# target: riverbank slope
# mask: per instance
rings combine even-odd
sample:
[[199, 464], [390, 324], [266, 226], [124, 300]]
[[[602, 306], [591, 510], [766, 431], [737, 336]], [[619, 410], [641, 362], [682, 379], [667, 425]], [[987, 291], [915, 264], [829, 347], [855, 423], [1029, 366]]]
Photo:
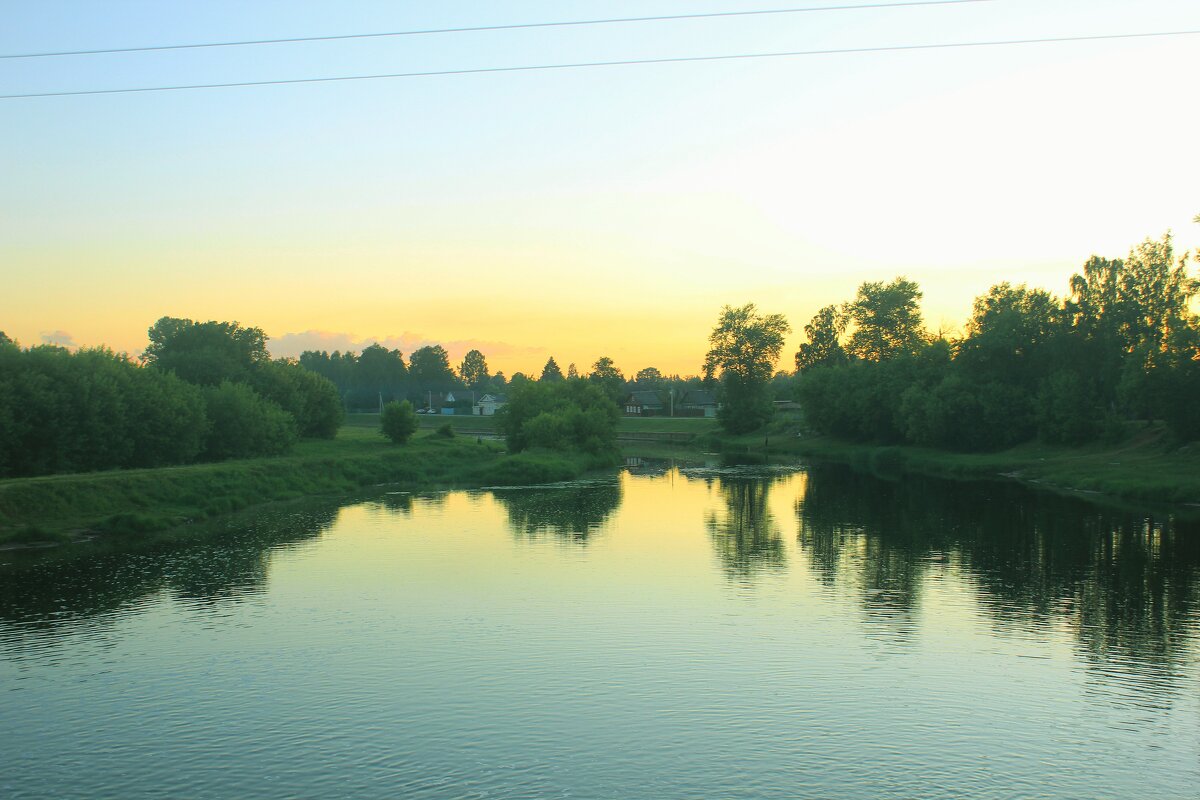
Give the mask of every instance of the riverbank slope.
[[548, 453], [507, 454], [500, 442], [422, 433], [402, 447], [389, 443], [375, 429], [361, 424], [343, 426], [335, 439], [302, 441], [290, 455], [163, 468], [58, 475], [0, 481], [0, 546], [63, 542], [87, 537], [147, 534], [213, 518], [261, 503], [313, 495], [352, 492], [372, 485], [393, 484], [408, 490], [496, 485], [515, 485], [568, 480], [600, 465], [588, 457]]

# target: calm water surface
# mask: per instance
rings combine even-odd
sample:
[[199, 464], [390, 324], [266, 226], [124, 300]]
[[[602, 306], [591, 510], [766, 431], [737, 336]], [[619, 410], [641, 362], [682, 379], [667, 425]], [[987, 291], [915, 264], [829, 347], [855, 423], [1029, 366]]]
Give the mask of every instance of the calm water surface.
[[0, 798], [563, 798], [1197, 798], [1200, 788], [1200, 525], [1098, 508], [1009, 486], [880, 481], [839, 469], [673, 468], [646, 462], [615, 478], [561, 486], [416, 496], [384, 493], [364, 501], [284, 506], [190, 546], [71, 560], [60, 554], [0, 554]]

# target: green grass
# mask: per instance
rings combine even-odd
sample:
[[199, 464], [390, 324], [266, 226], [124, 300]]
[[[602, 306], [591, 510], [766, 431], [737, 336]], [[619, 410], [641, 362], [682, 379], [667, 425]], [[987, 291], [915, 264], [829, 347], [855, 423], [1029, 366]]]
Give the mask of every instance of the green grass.
[[349, 493], [371, 485], [394, 484], [410, 489], [523, 484], [571, 479], [608, 462], [582, 456], [542, 453], [505, 454], [502, 444], [465, 437], [447, 438], [423, 431], [405, 446], [392, 445], [375, 428], [352, 421], [341, 429], [335, 440], [306, 440], [285, 456], [165, 468], [62, 475], [0, 481], [0, 545], [52, 542], [85, 535], [130, 536], [149, 534], [224, 515], [261, 503], [322, 494]]

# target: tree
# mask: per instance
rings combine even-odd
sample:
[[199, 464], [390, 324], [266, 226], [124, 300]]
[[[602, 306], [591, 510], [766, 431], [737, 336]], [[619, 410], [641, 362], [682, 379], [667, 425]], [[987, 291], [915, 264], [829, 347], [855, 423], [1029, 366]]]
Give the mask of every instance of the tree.
[[204, 389], [207, 413], [210, 426], [205, 446], [205, 458], [212, 460], [280, 454], [289, 451], [297, 437], [295, 419], [276, 403], [260, 396], [248, 384], [225, 381], [217, 386]]
[[195, 322], [189, 319], [162, 317], [148, 331], [149, 343], [142, 357], [148, 365], [164, 371], [173, 372], [188, 382], [212, 387], [226, 380], [238, 382], [248, 380], [255, 368], [271, 360], [266, 347], [267, 337], [260, 328], [243, 328], [236, 322]]
[[508, 403], [496, 415], [497, 424], [505, 436], [510, 452], [518, 452], [531, 448], [551, 449], [566, 452], [583, 452], [596, 456], [610, 456], [616, 453], [616, 427], [620, 414], [618, 407], [599, 387], [587, 381], [550, 381], [524, 384], [512, 390]]
[[409, 382], [410, 372], [403, 359], [403, 354], [397, 349], [389, 349], [382, 345], [375, 343], [363, 349], [356, 360], [350, 353], [345, 354], [351, 358], [351, 384], [354, 389], [370, 399], [369, 407], [378, 408], [378, 398], [381, 394], [386, 398], [395, 398], [403, 395]]
[[986, 295], [975, 298], [972, 316], [966, 326], [966, 336], [958, 345], [958, 364], [978, 383], [994, 381], [1021, 387], [1032, 394], [1035, 385], [1049, 368], [1046, 346], [1052, 337], [1064, 331], [1061, 309], [1056, 297], [1041, 289], [1029, 289], [1024, 285], [1014, 286], [1005, 282], [991, 287]]
[[917, 284], [902, 277], [898, 277], [888, 284], [881, 282], [866, 282], [861, 285], [854, 300], [848, 303], [845, 310], [855, 326], [845, 349], [851, 356], [869, 361], [880, 362], [900, 355], [915, 353], [926, 339], [919, 304], [922, 294]]
[[718, 414], [722, 425], [728, 432], [741, 433], [756, 429], [771, 418], [773, 409], [768, 386], [790, 327], [782, 314], [760, 315], [752, 302], [739, 308], [725, 306], [709, 338], [710, 347], [704, 363], [704, 374], [718, 377], [721, 383], [722, 406]]
[[539, 381], [544, 382], [564, 381], [563, 373], [553, 357], [550, 357], [547, 362], [542, 371]]
[[576, 379], [580, 377], [576, 366], [574, 362], [570, 362], [567, 373], [567, 379], [571, 380]]
[[405, 444], [417, 430], [418, 421], [416, 413], [410, 401], [405, 401], [387, 403], [383, 408], [381, 415], [381, 433], [386, 436], [395, 444]]
[[447, 391], [455, 387], [457, 380], [450, 366], [447, 353], [441, 345], [433, 345], [416, 349], [410, 357], [409, 370], [418, 391], [423, 392], [431, 391], [436, 392]]
[[465, 356], [459, 368], [459, 377], [463, 384], [470, 388], [478, 390], [489, 380], [489, 369], [484, 355], [477, 349], [472, 349]]
[[601, 387], [606, 394], [616, 402], [620, 401], [623, 393], [625, 382], [623, 374], [615, 365], [612, 359], [608, 357], [600, 357], [592, 366], [592, 370], [588, 377], [590, 381]]
[[639, 386], [653, 390], [657, 390], [664, 384], [666, 379], [658, 369], [654, 367], [646, 367], [636, 372], [635, 381]]
[[808, 342], [801, 344], [795, 356], [796, 371], [803, 371], [816, 366], [837, 366], [847, 363], [848, 357], [840, 342], [846, 326], [846, 316], [838, 307], [831, 305], [821, 309], [804, 329]]
[[265, 364], [255, 371], [251, 386], [264, 397], [275, 402], [295, 418], [299, 435], [306, 438], [334, 438], [343, 420], [344, 410], [337, 388], [330, 380], [291, 361], [282, 359]]

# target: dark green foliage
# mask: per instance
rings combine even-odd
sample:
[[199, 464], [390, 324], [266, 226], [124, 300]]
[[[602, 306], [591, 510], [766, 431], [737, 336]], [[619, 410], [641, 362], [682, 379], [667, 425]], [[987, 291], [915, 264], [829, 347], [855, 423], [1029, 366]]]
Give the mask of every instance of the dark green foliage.
[[416, 413], [411, 403], [406, 400], [399, 402], [390, 402], [384, 406], [381, 416], [381, 432], [395, 444], [404, 444], [410, 439], [417, 429], [418, 421]]
[[[1181, 442], [1200, 437], [1200, 406], [1195, 375], [1200, 369], [1200, 324], [1190, 309], [1200, 284], [1186, 274], [1184, 258], [1175, 262], [1169, 236], [1141, 243], [1124, 261], [1092, 257], [1071, 281], [1071, 299], [1061, 303], [1045, 291], [1001, 283], [976, 300], [964, 338], [955, 343], [953, 358], [928, 356], [942, 344], [927, 345], [911, 324], [921, 318], [914, 302], [921, 295], [914, 284], [898, 280], [890, 286], [865, 283], [849, 309], [857, 327], [847, 348], [858, 360], [844, 367], [808, 366], [800, 380], [799, 394], [809, 425], [821, 432], [857, 441], [902, 442], [954, 450], [977, 451], [1004, 448], [1037, 437], [1048, 443], [1071, 445], [1125, 436], [1125, 419], [1164, 420]], [[809, 328], [831, 330], [832, 316], [825, 309]]]
[[169, 374], [143, 369], [124, 356], [105, 349], [87, 349], [72, 353], [60, 347], [45, 346], [22, 350], [11, 344], [0, 346], [0, 476], [22, 476], [116, 468], [186, 463], [199, 455], [207, 426], [201, 391]]
[[409, 368], [411, 379], [418, 394], [427, 392], [440, 393], [457, 388], [460, 384], [450, 366], [447, 353], [441, 345], [434, 345], [420, 348], [413, 352], [410, 358]]
[[796, 371], [803, 371], [819, 366], [841, 366], [848, 362], [848, 357], [840, 342], [846, 326], [846, 316], [838, 307], [831, 305], [821, 309], [804, 329], [808, 341], [801, 344], [795, 356]]
[[552, 382], [564, 380], [563, 372], [553, 357], [550, 357], [545, 365], [539, 378], [540, 382]]
[[465, 356], [459, 368], [459, 378], [464, 385], [478, 391], [484, 390], [490, 378], [487, 362], [482, 352], [477, 349], [472, 349]]
[[663, 387], [666, 383], [666, 379], [658, 369], [654, 367], [646, 367], [637, 372], [634, 380], [639, 389], [657, 390]]
[[1163, 418], [1174, 435], [1181, 441], [1192, 441], [1200, 439], [1200, 361], [1190, 360], [1173, 367], [1165, 369], [1161, 377], [1160, 386], [1164, 409]]
[[915, 354], [926, 337], [919, 305], [922, 294], [916, 283], [898, 276], [889, 285], [878, 282], [868, 282], [861, 285], [854, 300], [846, 305], [845, 312], [855, 325], [845, 349], [851, 356], [862, 360], [880, 362], [899, 356]]
[[508, 403], [496, 415], [497, 426], [505, 435], [510, 451], [514, 453], [536, 448], [569, 452], [582, 452], [594, 455], [606, 455], [615, 451], [616, 432], [619, 410], [615, 402], [600, 388], [589, 381], [530, 382], [511, 390]]
[[435, 435], [441, 438], [454, 438], [455, 434], [453, 426], [449, 423], [445, 423], [436, 428]]
[[235, 322], [195, 322], [191, 320], [162, 317], [147, 331], [150, 342], [142, 357], [148, 365], [166, 372], [173, 372], [185, 381], [206, 386], [214, 386], [224, 381], [248, 381], [256, 367], [271, 360], [266, 348], [266, 336], [259, 328], [243, 328]]
[[718, 417], [723, 428], [730, 433], [745, 433], [759, 428], [771, 418], [773, 408], [768, 385], [790, 326], [781, 314], [759, 314], [754, 303], [737, 308], [725, 306], [709, 338], [710, 347], [703, 367], [706, 378], [719, 378], [721, 402]]
[[262, 396], [276, 403], [295, 418], [299, 435], [308, 438], [333, 438], [344, 417], [344, 410], [335, 385], [326, 378], [295, 363], [281, 360], [262, 364], [253, 374], [252, 386]]
[[206, 459], [217, 460], [279, 454], [287, 452], [297, 440], [296, 420], [276, 403], [260, 396], [248, 384], [225, 381], [217, 386], [205, 388], [205, 399], [210, 426], [205, 445], [204, 455]]
[[127, 413], [132, 424], [130, 432], [134, 444], [132, 457], [127, 466], [140, 467], [154, 467], [187, 463], [196, 460], [203, 451], [209, 426], [204, 397], [201, 391], [172, 375], [145, 369], [135, 369], [131, 375], [131, 392], [127, 404]]
[[625, 380], [623, 374], [615, 365], [612, 359], [607, 357], [601, 357], [593, 364], [591, 373], [588, 375], [588, 379], [600, 387], [615, 403], [619, 403], [625, 395]]

